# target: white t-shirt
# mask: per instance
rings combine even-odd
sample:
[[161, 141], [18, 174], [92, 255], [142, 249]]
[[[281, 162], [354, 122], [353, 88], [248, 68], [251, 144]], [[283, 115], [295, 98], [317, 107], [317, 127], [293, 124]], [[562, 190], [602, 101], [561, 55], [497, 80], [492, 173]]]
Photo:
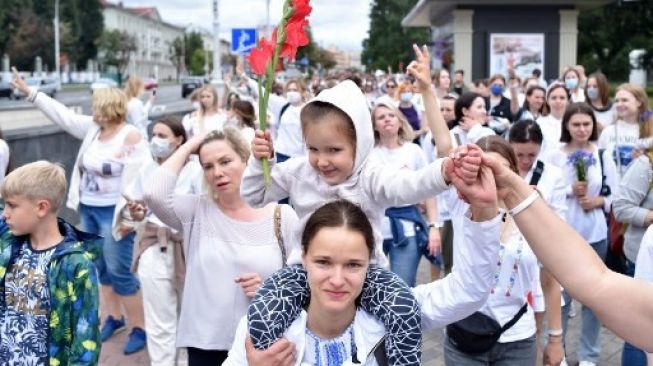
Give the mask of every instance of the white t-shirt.
[[276, 139], [274, 142], [274, 147], [277, 152], [290, 157], [297, 157], [306, 155], [301, 126], [300, 115], [301, 106], [296, 106], [290, 105], [284, 112], [280, 119], [280, 123], [277, 127], [277, 134]]
[[[370, 163], [382, 165], [387, 169], [398, 171], [397, 175], [402, 173], [398, 172], [405, 169], [414, 171], [422, 168], [427, 165], [427, 160], [422, 150], [416, 144], [409, 142], [404, 142], [398, 149], [389, 149], [383, 146], [378, 145], [373, 148], [369, 157]], [[390, 221], [388, 217], [384, 216], [382, 220], [381, 230], [384, 240], [393, 238], [391, 230]], [[415, 236], [414, 223], [402, 220], [405, 237]]]
[[593, 108], [594, 115], [598, 123], [600, 123], [604, 128], [615, 123], [615, 109], [614, 104], [611, 104], [610, 108], [607, 109], [602, 111], [599, 111]]
[[[497, 266], [492, 289], [487, 301], [479, 311], [493, 318], [503, 325], [513, 318], [528, 299], [529, 292], [534, 294], [541, 292], [540, 277], [540, 269], [537, 258], [515, 225], [507, 242], [501, 242], [501, 247], [497, 257]], [[502, 334], [499, 340], [500, 343], [512, 342], [528, 338], [536, 333], [536, 325], [532, 307], [528, 305], [526, 311], [515, 325]], [[448, 196], [447, 201], [451, 211], [453, 228], [455, 233], [462, 232], [464, 224], [462, 218], [470, 206], [461, 200], [455, 194]], [[454, 235], [454, 263], [458, 262], [457, 258], [461, 255], [459, 247], [464, 244], [460, 235]], [[514, 270], [516, 264], [518, 269]]]
[[[567, 208], [566, 197], [566, 192], [567, 184], [563, 176], [563, 173], [560, 168], [550, 163], [544, 163], [544, 169], [538, 182], [537, 183], [537, 188], [545, 202], [564, 220], [566, 217]], [[525, 181], [530, 184], [535, 170], [537, 166], [537, 160], [524, 178]]]
[[5, 140], [0, 139], [0, 186], [4, 180], [9, 163], [10, 157], [10, 150], [8, 145], [5, 141]]
[[[561, 169], [566, 183], [566, 200], [567, 208], [566, 221], [570, 225], [586, 240], [590, 243], [594, 243], [603, 240], [607, 238], [607, 226], [604, 214], [610, 207], [611, 199], [616, 193], [618, 179], [616, 179], [616, 169], [607, 161], [607, 150], [604, 154], [604, 166], [606, 177], [606, 183], [611, 187], [612, 193], [609, 197], [604, 197], [606, 202], [603, 208], [597, 208], [590, 211], [585, 211], [580, 204], [578, 198], [574, 195], [572, 187], [577, 180], [575, 168], [568, 163], [569, 154], [560, 149], [550, 155], [550, 162]], [[591, 197], [599, 196], [601, 191], [603, 171], [601, 170], [598, 149], [594, 148], [593, 155], [596, 163], [588, 167], [587, 176], [588, 185], [587, 190], [587, 195]]]
[[653, 225], [651, 225], [646, 231], [643, 237], [638, 254], [636, 264], [635, 273], [634, 277], [644, 280], [648, 282], [653, 282]]
[[[640, 136], [639, 124], [628, 123], [620, 120], [615, 123], [606, 127], [602, 132], [599, 138], [598, 143], [599, 148], [608, 150], [610, 155], [618, 167], [620, 166], [619, 172], [622, 176], [632, 160], [632, 151], [635, 147], [636, 143]], [[621, 159], [616, 159], [618, 155]]]
[[201, 132], [208, 132], [214, 130], [221, 130], [226, 122], [227, 118], [226, 114], [222, 112], [219, 112], [213, 115], [205, 117], [201, 117], [199, 111], [196, 116], [189, 118], [185, 127], [189, 138]]
[[119, 197], [123, 170], [130, 153], [129, 148], [124, 144], [126, 136], [130, 132], [136, 130], [136, 127], [129, 125], [125, 125], [117, 134], [110, 139], [105, 141], [100, 141], [97, 134], [82, 155], [80, 167], [82, 171], [80, 186], [80, 202], [86, 205], [98, 207], [112, 206], [117, 204]]
[[[176, 183], [175, 194], [202, 194], [202, 185], [203, 177], [201, 165], [196, 161], [190, 159], [184, 166], [180, 172]], [[152, 178], [156, 170], [160, 165], [155, 161], [150, 161], [141, 168], [138, 175], [126, 191], [128, 198], [135, 200], [144, 200], [144, 193], [148, 185], [153, 184]], [[161, 220], [157, 218], [151, 210], [147, 210], [145, 221], [153, 223], [162, 227], [168, 227]]]
[[543, 136], [543, 142], [539, 158], [546, 163], [549, 159], [549, 155], [553, 152], [559, 149], [561, 144], [560, 140], [562, 128], [562, 121], [549, 114], [549, 115], [540, 117], [536, 121], [541, 128]]

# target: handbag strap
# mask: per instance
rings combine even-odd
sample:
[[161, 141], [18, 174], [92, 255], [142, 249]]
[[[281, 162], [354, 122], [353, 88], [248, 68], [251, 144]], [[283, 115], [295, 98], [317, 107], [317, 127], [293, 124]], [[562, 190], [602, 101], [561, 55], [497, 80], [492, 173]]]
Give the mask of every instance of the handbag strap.
[[281, 252], [282, 258], [282, 267], [286, 267], [287, 259], [287, 255], [282, 233], [281, 228], [281, 205], [277, 205], [275, 208], [274, 217], [274, 230], [278, 245]]
[[501, 328], [501, 333], [503, 333], [510, 328], [525, 314], [527, 310], [528, 302], [526, 302], [520, 309], [516, 315], [508, 322]]

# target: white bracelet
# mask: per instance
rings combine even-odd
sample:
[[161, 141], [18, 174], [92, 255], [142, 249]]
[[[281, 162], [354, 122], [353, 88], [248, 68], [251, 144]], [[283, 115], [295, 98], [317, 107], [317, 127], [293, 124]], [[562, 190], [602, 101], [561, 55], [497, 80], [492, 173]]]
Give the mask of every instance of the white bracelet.
[[548, 333], [551, 336], [561, 336], [563, 335], [563, 331], [562, 329], [559, 329], [555, 330], [549, 330]]
[[538, 192], [534, 190], [529, 196], [511, 210], [510, 209], [510, 213], [513, 217], [517, 215], [527, 208], [540, 196]]

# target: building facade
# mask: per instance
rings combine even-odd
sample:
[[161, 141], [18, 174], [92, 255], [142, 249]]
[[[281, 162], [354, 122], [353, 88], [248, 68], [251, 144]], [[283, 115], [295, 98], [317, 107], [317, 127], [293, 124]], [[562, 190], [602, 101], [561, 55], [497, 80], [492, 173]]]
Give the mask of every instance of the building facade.
[[110, 30], [123, 30], [136, 38], [137, 50], [132, 56], [126, 73], [130, 75], [136, 75], [142, 78], [154, 78], [158, 80], [171, 80], [176, 78], [177, 69], [171, 60], [170, 45], [175, 39], [184, 35], [184, 28], [164, 22], [155, 7], [124, 7], [122, 3], [116, 4], [105, 2], [103, 10], [105, 29]]
[[562, 69], [577, 64], [578, 12], [608, 4], [610, 0], [533, 0], [526, 2], [519, 0], [420, 0], [403, 20], [402, 25], [408, 27], [432, 27], [432, 36], [433, 52], [441, 65], [452, 70], [461, 69], [465, 71], [466, 81], [485, 78], [496, 73], [507, 74], [514, 71], [519, 76], [528, 75], [534, 68], [539, 68], [547, 80], [557, 79]]

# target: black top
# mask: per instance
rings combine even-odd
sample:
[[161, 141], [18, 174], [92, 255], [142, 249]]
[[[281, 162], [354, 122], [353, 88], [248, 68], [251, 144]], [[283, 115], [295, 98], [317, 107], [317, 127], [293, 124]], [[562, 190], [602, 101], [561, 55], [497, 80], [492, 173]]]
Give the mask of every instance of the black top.
[[510, 101], [511, 100], [502, 95], [500, 102], [493, 108], [491, 108], [490, 103], [490, 98], [486, 98], [486, 107], [490, 116], [497, 117], [507, 118], [511, 122], [513, 122], [514, 117], [511, 112]]

